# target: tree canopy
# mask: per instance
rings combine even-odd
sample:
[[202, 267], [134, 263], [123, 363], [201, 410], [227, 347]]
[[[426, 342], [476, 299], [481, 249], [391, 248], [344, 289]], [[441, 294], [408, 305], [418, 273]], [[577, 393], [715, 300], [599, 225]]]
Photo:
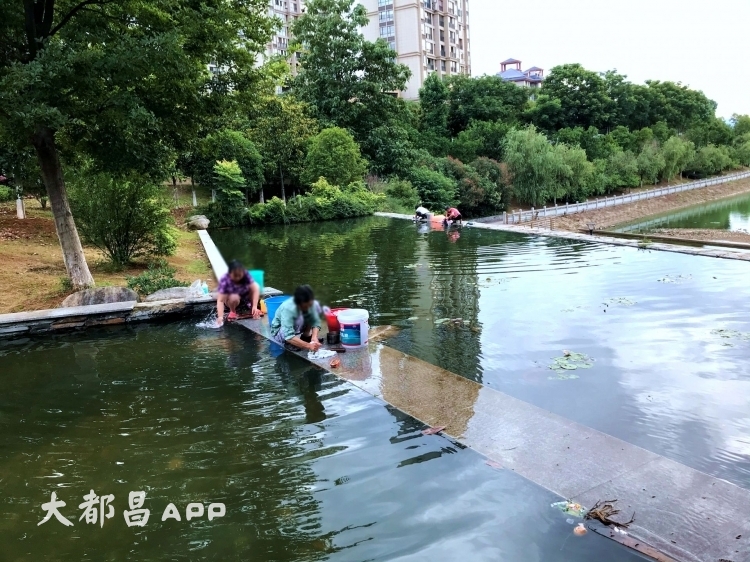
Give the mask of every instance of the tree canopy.
[[[85, 157], [94, 170], [123, 174], [135, 172], [161, 180], [179, 151], [192, 139], [205, 121], [218, 115], [251, 94], [263, 76], [254, 61], [269, 39], [272, 27], [265, 0], [247, 0], [240, 2], [177, 0], [28, 0], [0, 3], [0, 125], [1, 137], [15, 139], [21, 145], [34, 147], [53, 212], [65, 262], [73, 287], [93, 285], [67, 199], [61, 161]], [[210, 62], [218, 71], [208, 72]]]

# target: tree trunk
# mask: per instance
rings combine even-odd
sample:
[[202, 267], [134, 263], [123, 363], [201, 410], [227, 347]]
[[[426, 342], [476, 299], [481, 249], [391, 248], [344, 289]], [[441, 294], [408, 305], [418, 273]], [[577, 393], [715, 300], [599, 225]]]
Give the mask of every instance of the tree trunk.
[[264, 189], [265, 188], [261, 187], [260, 194], [260, 203], [263, 204], [265, 203], [264, 196]]
[[286, 204], [285, 190], [284, 179], [283, 170], [281, 166], [279, 166], [280, 175], [281, 183], [281, 191], [282, 199]]
[[50, 207], [53, 213], [57, 233], [61, 247], [65, 266], [73, 287], [78, 290], [94, 286], [94, 280], [89, 270], [72, 214], [69, 205], [60, 162], [53, 131], [46, 127], [41, 127], [36, 130], [31, 139], [36, 151], [42, 177], [49, 196]]
[[193, 178], [191, 177], [192, 198], [192, 201], [193, 207], [197, 207], [197, 198], [195, 190], [195, 186]]

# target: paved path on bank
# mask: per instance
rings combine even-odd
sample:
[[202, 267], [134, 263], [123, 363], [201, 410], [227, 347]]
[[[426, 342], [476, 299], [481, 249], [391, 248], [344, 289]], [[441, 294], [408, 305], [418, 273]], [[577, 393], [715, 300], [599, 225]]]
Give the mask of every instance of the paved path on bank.
[[577, 203], [544, 207], [537, 209], [507, 213], [493, 217], [488, 217], [480, 220], [487, 221], [517, 224], [539, 218], [558, 217], [642, 201], [671, 194], [694, 190], [728, 183], [750, 177], [750, 171], [740, 172], [677, 185], [668, 186], [616, 196], [608, 197]]
[[[430, 426], [446, 426], [445, 432], [456, 440], [533, 482], [561, 496], [591, 508], [595, 501], [617, 499], [624, 516], [636, 512], [636, 522], [628, 530], [629, 536], [646, 543], [680, 561], [693, 562], [750, 561], [750, 491], [557, 415], [378, 343], [371, 342], [369, 348], [340, 355], [342, 366], [332, 372], [326, 360], [314, 363]], [[238, 322], [244, 327], [267, 338], [270, 334], [267, 319]], [[299, 356], [307, 360], [307, 353], [299, 352]]]

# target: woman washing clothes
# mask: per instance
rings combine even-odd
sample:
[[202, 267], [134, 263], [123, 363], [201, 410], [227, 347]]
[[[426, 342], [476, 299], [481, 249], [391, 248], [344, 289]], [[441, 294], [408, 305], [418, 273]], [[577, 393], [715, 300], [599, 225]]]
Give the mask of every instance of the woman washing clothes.
[[296, 288], [293, 296], [280, 305], [271, 324], [271, 334], [274, 341], [281, 345], [289, 344], [298, 348], [317, 352], [321, 346], [318, 337], [321, 326], [321, 320], [312, 289], [309, 285], [303, 285]]
[[233, 260], [228, 267], [228, 271], [219, 281], [217, 301], [217, 327], [223, 325], [224, 319], [225, 306], [229, 308], [228, 321], [233, 321], [239, 319], [241, 314], [245, 309], [249, 312], [248, 316], [254, 319], [260, 318], [260, 311], [258, 307], [260, 292], [260, 287], [252, 278], [249, 273], [239, 261]]

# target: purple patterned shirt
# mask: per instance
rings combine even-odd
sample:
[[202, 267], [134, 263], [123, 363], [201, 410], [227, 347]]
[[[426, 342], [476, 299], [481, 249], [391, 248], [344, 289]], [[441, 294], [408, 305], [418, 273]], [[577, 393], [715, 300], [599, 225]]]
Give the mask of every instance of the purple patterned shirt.
[[231, 295], [235, 294], [243, 298], [247, 297], [249, 295], [251, 286], [254, 282], [250, 275], [246, 270], [244, 277], [237, 283], [233, 281], [228, 273], [222, 276], [218, 288], [218, 294]]

